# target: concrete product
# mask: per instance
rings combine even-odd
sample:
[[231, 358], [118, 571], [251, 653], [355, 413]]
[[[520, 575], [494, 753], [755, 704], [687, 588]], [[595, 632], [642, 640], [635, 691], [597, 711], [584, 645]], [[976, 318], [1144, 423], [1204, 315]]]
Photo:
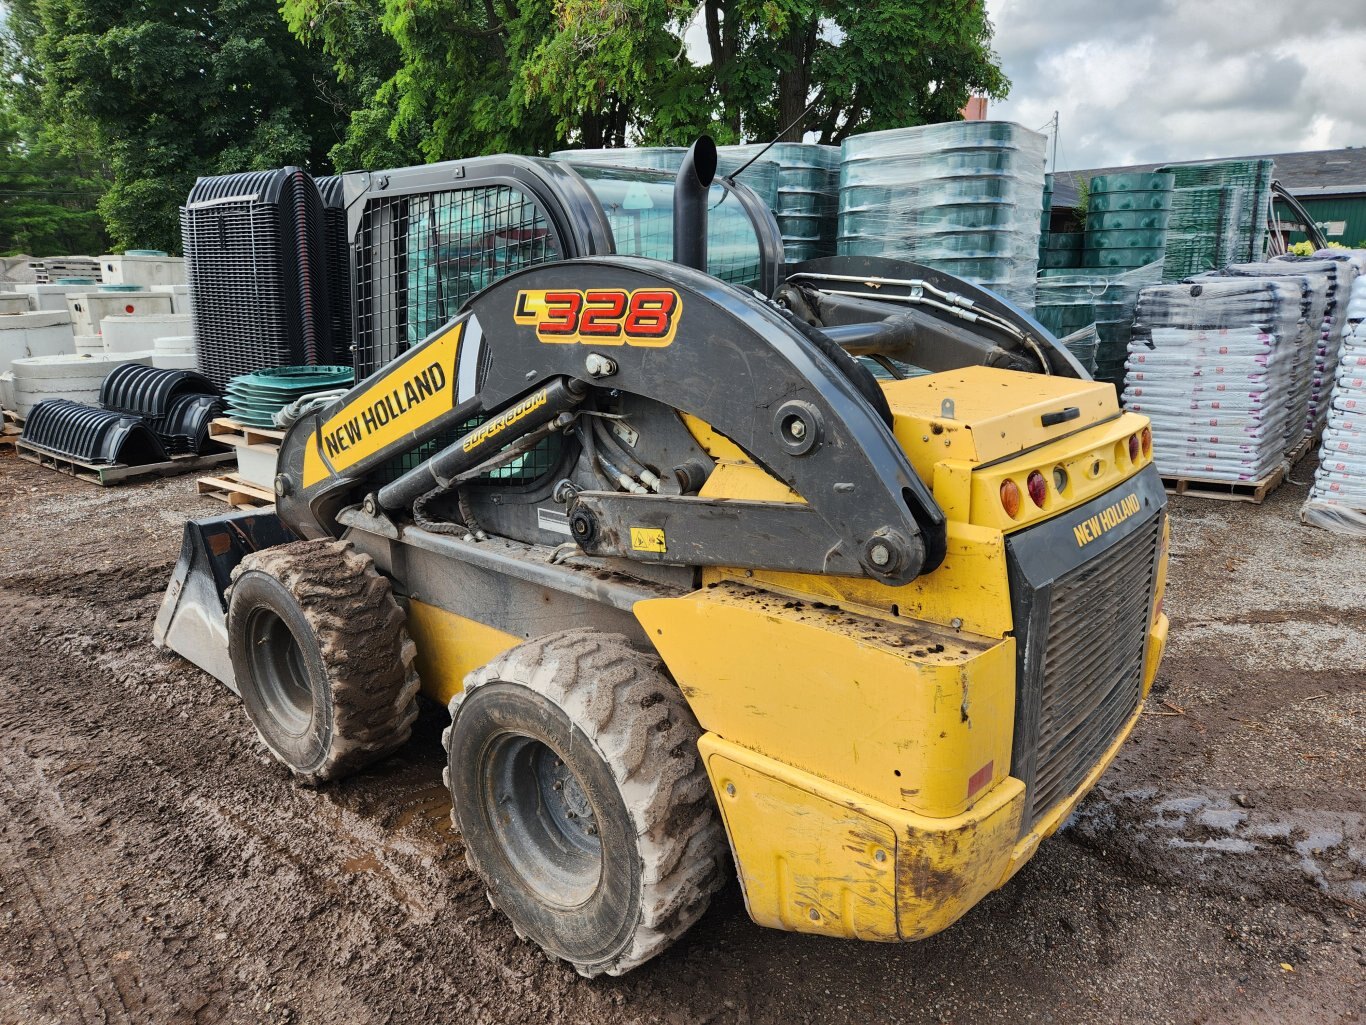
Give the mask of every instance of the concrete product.
[[100, 322], [109, 317], [122, 316], [134, 317], [155, 314], [172, 314], [172, 296], [155, 294], [148, 292], [128, 293], [87, 291], [68, 295], [67, 301], [76, 333], [83, 334], [100, 333]]
[[50, 311], [9, 314], [0, 318], [0, 371], [8, 371], [13, 361], [30, 357], [74, 353], [74, 338], [70, 316], [66, 312]]
[[191, 330], [190, 316], [165, 313], [128, 316], [109, 316], [100, 321], [99, 327], [107, 348], [111, 352], [145, 351], [153, 349], [155, 340], [160, 337], [183, 335]]
[[154, 339], [153, 366], [163, 369], [180, 369], [191, 370], [196, 369], [196, 353], [193, 336], [171, 336]]
[[105, 255], [100, 258], [102, 278], [105, 284], [139, 284], [149, 286], [184, 285], [186, 281], [185, 262], [182, 257], [171, 257], [163, 253], [159, 255], [142, 255], [129, 252], [121, 255]]
[[245, 482], [273, 492], [279, 451], [277, 446], [240, 445], [236, 447], [238, 475]]
[[151, 364], [151, 352], [95, 355], [79, 355], [69, 354], [42, 356], [15, 360], [12, 369], [14, 377], [13, 390], [14, 410], [24, 418], [37, 403], [46, 399], [59, 398], [94, 405], [98, 403], [100, 390], [106, 376], [116, 367], [129, 363]]
[[166, 353], [155, 351], [152, 357], [152, 365], [161, 369], [192, 370], [196, 369], [198, 359], [194, 353]]
[[75, 335], [75, 352], [79, 355], [98, 355], [108, 351], [103, 336], [98, 334], [92, 335]]
[[178, 284], [174, 285], [154, 285], [149, 287], [149, 291], [155, 294], [162, 294], [172, 296], [173, 312], [177, 314], [190, 314], [191, 310], [189, 288], [188, 284]]
[[15, 293], [0, 295], [0, 315], [6, 315], [30, 312], [33, 309], [29, 295]]
[[12, 372], [7, 371], [0, 375], [0, 409], [9, 410], [15, 410], [14, 376]]
[[31, 296], [34, 308], [39, 311], [57, 311], [69, 313], [68, 297], [77, 294], [98, 291], [98, 284], [93, 282], [78, 284], [65, 284], [61, 283], [41, 284], [24, 282], [16, 284], [16, 292]]

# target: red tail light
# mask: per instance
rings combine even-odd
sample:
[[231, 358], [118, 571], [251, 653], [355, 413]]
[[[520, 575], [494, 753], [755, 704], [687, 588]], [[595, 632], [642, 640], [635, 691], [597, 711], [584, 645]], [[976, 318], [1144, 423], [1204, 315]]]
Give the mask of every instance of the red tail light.
[[1138, 434], [1132, 434], [1128, 440], [1128, 453], [1131, 461], [1137, 461], [1140, 453], [1140, 442]]
[[1035, 505], [1042, 508], [1047, 496], [1047, 484], [1042, 474], [1037, 470], [1031, 472], [1027, 479], [1027, 488], [1031, 498]]
[[1021, 503], [1021, 492], [1013, 480], [1005, 479], [1000, 486], [1000, 497], [1003, 508], [1012, 519], [1017, 517], [1020, 511]]

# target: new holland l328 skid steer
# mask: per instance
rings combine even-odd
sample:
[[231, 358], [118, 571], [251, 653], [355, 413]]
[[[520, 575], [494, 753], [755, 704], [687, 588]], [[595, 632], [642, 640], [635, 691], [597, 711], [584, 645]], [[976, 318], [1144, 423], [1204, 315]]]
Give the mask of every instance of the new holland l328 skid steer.
[[[235, 689], [266, 746], [305, 783], [330, 781], [394, 752], [409, 736], [419, 690], [449, 708], [446, 780], [470, 865], [518, 932], [587, 975], [623, 973], [662, 951], [698, 918], [734, 863], [750, 915], [761, 925], [838, 937], [909, 941], [943, 930], [1011, 877], [1093, 786], [1133, 727], [1163, 651], [1167, 519], [1146, 419], [1120, 410], [1113, 387], [1094, 382], [1041, 326], [990, 292], [919, 266], [870, 258], [828, 258], [773, 271], [771, 295], [729, 285], [705, 273], [705, 195], [716, 151], [702, 139], [680, 170], [673, 204], [675, 263], [615, 255], [545, 262], [484, 287], [456, 317], [330, 406], [295, 423], [282, 443], [274, 513], [240, 513], [187, 524], [182, 557], [158, 618], [157, 637]], [[869, 361], [900, 377], [907, 364], [927, 374], [879, 381]]]

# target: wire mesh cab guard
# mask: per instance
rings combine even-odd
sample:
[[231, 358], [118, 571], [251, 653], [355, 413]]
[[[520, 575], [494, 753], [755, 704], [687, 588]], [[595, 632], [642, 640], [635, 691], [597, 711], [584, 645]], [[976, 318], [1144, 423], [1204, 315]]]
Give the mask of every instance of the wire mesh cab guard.
[[[613, 168], [579, 172], [569, 165], [546, 159], [502, 155], [375, 172], [354, 172], [343, 176], [352, 281], [352, 351], [357, 380], [363, 380], [450, 320], [470, 297], [511, 272], [551, 261], [614, 253], [666, 257], [672, 236], [665, 237], [660, 224], [672, 218], [666, 203], [672, 177], [664, 173]], [[743, 217], [752, 230], [754, 255], [736, 261], [734, 238], [724, 250], [740, 277], [734, 281], [771, 295], [783, 277], [782, 241], [771, 211], [755, 193], [743, 185], [726, 182], [715, 185], [717, 201], [731, 203], [730, 235], [736, 235], [735, 222]], [[643, 222], [649, 226], [643, 234], [635, 230]], [[632, 208], [634, 198], [647, 205]]]

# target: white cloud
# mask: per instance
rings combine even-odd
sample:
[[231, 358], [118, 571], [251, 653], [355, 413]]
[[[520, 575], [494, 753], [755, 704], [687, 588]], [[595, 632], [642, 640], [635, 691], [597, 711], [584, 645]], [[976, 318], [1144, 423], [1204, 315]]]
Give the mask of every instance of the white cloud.
[[1009, 99], [991, 105], [989, 116], [1039, 128], [1060, 112], [1059, 168], [1070, 169], [1149, 161], [1184, 160], [1366, 144], [1366, 103], [1361, 102], [1358, 84], [1366, 80], [1366, 3], [1331, 0], [1298, 0], [1294, 3], [1239, 0], [1133, 0], [1103, 5], [1090, 0], [986, 0], [996, 31], [994, 47], [1013, 86]]

